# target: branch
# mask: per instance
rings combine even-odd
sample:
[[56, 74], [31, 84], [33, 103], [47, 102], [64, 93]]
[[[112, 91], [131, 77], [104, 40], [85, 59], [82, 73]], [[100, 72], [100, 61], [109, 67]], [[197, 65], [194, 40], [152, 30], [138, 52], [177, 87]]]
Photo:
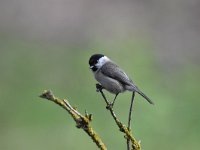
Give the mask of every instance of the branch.
[[[131, 133], [131, 123], [132, 113], [133, 103], [134, 101], [135, 93], [133, 90], [131, 101], [130, 109], [129, 110], [128, 123], [128, 129]], [[130, 139], [127, 139], [127, 150], [130, 150], [131, 145], [130, 144]]]
[[91, 138], [96, 145], [102, 150], [107, 150], [106, 146], [105, 145], [102, 141], [98, 134], [93, 129], [90, 124], [90, 123], [92, 120], [92, 116], [91, 114], [87, 114], [87, 112], [83, 115], [77, 111], [77, 110], [73, 108], [67, 100], [63, 99], [63, 100], [56, 97], [55, 97], [51, 91], [45, 91], [39, 96], [42, 98], [52, 101], [60, 106], [66, 110], [72, 117], [76, 123], [76, 127], [78, 128], [82, 128]]
[[125, 133], [126, 136], [125, 137], [126, 139], [131, 141], [131, 145], [133, 150], [141, 150], [140, 142], [137, 142], [136, 140], [130, 131], [129, 128], [126, 127], [117, 117], [112, 107], [110, 107], [110, 103], [109, 102], [106, 98], [105, 95], [102, 90], [103, 89], [101, 85], [100, 84], [96, 84], [97, 92], [100, 92], [106, 103], [108, 107], [106, 107], [110, 112], [112, 116], [115, 121], [121, 132]]

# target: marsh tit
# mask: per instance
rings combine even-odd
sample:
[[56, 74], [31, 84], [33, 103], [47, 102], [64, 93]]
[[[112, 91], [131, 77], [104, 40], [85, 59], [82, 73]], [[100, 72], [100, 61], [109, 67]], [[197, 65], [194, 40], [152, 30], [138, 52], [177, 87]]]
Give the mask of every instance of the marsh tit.
[[115, 97], [112, 103], [110, 104], [113, 106], [116, 99], [119, 93], [123, 93], [125, 91], [129, 91], [136, 92], [146, 99], [150, 104], [154, 104], [141, 90], [137, 87], [122, 69], [118, 67], [115, 63], [106, 56], [105, 56], [101, 54], [95, 54], [90, 57], [89, 62], [90, 68], [92, 71], [96, 80], [101, 84], [102, 88], [107, 90], [108, 91], [113, 94], [115, 94]]

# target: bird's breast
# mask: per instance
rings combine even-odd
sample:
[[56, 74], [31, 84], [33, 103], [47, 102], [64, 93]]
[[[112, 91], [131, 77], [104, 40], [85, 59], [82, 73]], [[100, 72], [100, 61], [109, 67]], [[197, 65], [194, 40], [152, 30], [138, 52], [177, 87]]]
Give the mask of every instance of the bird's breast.
[[99, 72], [97, 71], [94, 75], [96, 80], [108, 91], [114, 94], [121, 93], [125, 91], [125, 87], [118, 81], [114, 79], [107, 76], [106, 76], [99, 71]]

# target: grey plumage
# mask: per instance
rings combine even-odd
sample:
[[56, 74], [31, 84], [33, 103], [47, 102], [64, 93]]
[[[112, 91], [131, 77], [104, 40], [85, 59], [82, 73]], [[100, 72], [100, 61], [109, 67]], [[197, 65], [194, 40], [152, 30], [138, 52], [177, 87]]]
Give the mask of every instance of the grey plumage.
[[[112, 61], [108, 61], [100, 68], [99, 68], [95, 74], [95, 76], [96, 80], [100, 82], [105, 89], [114, 94], [122, 93], [123, 92], [127, 90], [130, 91], [134, 91], [141, 95], [143, 97], [151, 104], [153, 104], [153, 102], [138, 88], [126, 74], [125, 72], [114, 63]], [[102, 74], [105, 77], [103, 78], [102, 79]], [[113, 71], [110, 71], [111, 70]]]

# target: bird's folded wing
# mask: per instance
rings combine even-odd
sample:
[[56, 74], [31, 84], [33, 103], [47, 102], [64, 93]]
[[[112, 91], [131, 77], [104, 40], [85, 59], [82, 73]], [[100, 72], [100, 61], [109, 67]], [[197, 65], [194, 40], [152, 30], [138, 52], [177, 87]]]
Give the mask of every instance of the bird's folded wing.
[[108, 62], [105, 64], [100, 68], [103, 74], [109, 77], [119, 81], [120, 82], [127, 85], [131, 85], [133, 84], [131, 80], [122, 69], [120, 69], [117, 65], [112, 62]]

